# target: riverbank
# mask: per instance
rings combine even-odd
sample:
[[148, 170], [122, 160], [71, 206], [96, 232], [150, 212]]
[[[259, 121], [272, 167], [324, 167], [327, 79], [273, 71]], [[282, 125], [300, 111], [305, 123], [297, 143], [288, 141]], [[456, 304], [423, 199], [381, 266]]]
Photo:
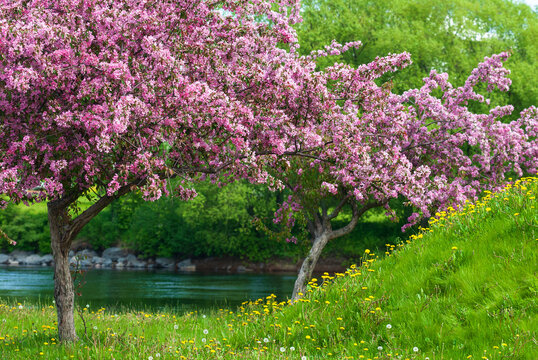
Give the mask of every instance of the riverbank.
[[[261, 273], [297, 273], [302, 263], [291, 259], [271, 259], [265, 262], [252, 262], [230, 257], [220, 258], [216, 257], [196, 259], [178, 259], [161, 257], [146, 259], [138, 257], [130, 250], [117, 247], [112, 247], [99, 252], [89, 249], [85, 249], [69, 252], [70, 262], [74, 267], [85, 269], [95, 268], [100, 269], [164, 269], [172, 271], [193, 272], [242, 273], [246, 272]], [[42, 255], [30, 252], [16, 250], [8, 254], [0, 254], [0, 265], [11, 266], [53, 266], [53, 257], [49, 254]], [[327, 272], [341, 272], [345, 270], [346, 258], [321, 258], [314, 271], [318, 273]]]
[[531, 184], [520, 183], [499, 194], [489, 195], [478, 204], [470, 204], [459, 212], [439, 213], [430, 228], [410, 237], [406, 242], [387, 248], [387, 256], [378, 256], [372, 251], [365, 251], [363, 264], [333, 276], [325, 274], [310, 281], [308, 293], [296, 303], [279, 302], [270, 294], [254, 302], [244, 303], [237, 308], [180, 313], [174, 308], [159, 312], [132, 310], [120, 311], [82, 306], [76, 321], [79, 341], [74, 344], [58, 344], [55, 309], [52, 304], [42, 305], [0, 302], [0, 358], [4, 359], [205, 359], [302, 359], [414, 359], [510, 359], [535, 360], [538, 311], [538, 286], [535, 275], [538, 262], [538, 240], [535, 229], [538, 222], [536, 195], [538, 182]]

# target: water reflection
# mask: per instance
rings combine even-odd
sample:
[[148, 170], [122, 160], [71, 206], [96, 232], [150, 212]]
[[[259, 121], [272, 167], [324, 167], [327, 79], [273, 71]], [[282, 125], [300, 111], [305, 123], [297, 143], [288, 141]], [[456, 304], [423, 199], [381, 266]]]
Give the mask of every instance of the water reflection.
[[[284, 300], [290, 296], [295, 278], [295, 274], [226, 274], [180, 273], [160, 271], [141, 271], [93, 269], [84, 273], [82, 279], [81, 297], [76, 300], [82, 304], [90, 303], [92, 307], [128, 306], [137, 308], [154, 309], [165, 307], [185, 308], [234, 307], [247, 300], [253, 300], [273, 294], [277, 295], [277, 300]], [[0, 297], [28, 301], [52, 302], [53, 294], [53, 273], [51, 268], [11, 267], [0, 267]]]

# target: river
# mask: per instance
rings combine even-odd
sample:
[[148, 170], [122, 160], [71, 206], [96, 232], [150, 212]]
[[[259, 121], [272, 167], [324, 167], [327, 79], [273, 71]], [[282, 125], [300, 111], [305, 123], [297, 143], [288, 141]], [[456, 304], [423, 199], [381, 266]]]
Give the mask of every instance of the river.
[[[253, 274], [249, 273], [231, 274], [183, 273], [165, 271], [144, 271], [91, 269], [78, 276], [82, 284], [78, 291], [81, 295], [76, 297], [76, 302], [83, 306], [87, 304], [92, 308], [120, 308], [124, 307], [142, 310], [157, 310], [165, 308], [172, 308], [178, 311], [224, 307], [232, 309], [246, 300], [253, 300], [275, 294], [278, 300], [284, 300], [290, 297], [296, 274]], [[52, 304], [54, 283], [52, 267], [0, 267], [0, 300]]]

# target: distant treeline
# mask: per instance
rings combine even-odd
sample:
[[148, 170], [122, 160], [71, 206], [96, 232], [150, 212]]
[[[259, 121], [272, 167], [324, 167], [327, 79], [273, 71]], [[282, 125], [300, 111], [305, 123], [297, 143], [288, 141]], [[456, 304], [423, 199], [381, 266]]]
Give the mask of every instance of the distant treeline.
[[[131, 194], [114, 203], [93, 219], [77, 238], [77, 243], [85, 242], [97, 251], [116, 245], [128, 247], [144, 257], [155, 257], [159, 256], [180, 258], [203, 257], [221, 257], [230, 256], [252, 261], [264, 261], [270, 258], [301, 258], [308, 249], [309, 237], [307, 233], [296, 233], [299, 240], [297, 244], [287, 242], [260, 230], [253, 220], [258, 219], [274, 231], [279, 232], [272, 221], [274, 213], [286, 194], [270, 191], [263, 187], [239, 182], [221, 188], [207, 182], [196, 185], [198, 196], [193, 200], [186, 202], [173, 197], [164, 198], [156, 202], [145, 202], [138, 194]], [[0, 226], [18, 245], [14, 247], [0, 241], [0, 252], [8, 252], [14, 249], [50, 253], [50, 238], [47, 219], [46, 206], [39, 204], [28, 208], [11, 206], [0, 212]], [[356, 259], [367, 248], [384, 248], [385, 243], [394, 243], [402, 234], [400, 229], [403, 223], [393, 223], [386, 220], [382, 212], [374, 212], [361, 223], [352, 233], [329, 244], [324, 252], [324, 256], [335, 256]], [[346, 224], [345, 213], [343, 218], [337, 220], [335, 227]]]

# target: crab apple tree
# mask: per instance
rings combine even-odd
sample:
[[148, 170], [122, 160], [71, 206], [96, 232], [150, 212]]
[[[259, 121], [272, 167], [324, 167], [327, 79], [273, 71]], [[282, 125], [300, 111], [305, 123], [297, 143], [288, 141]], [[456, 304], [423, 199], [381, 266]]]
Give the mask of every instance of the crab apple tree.
[[[14, 1], [0, 0], [0, 192], [3, 204], [47, 202], [54, 266], [55, 292], [59, 337], [63, 341], [77, 340], [74, 321], [74, 294], [68, 259], [69, 249], [74, 238], [87, 223], [115, 199], [131, 191], [140, 191], [146, 200], [154, 200], [170, 192], [167, 179], [182, 178], [174, 192], [186, 200], [197, 194], [187, 184], [200, 177], [221, 175], [228, 179], [247, 178], [254, 183], [271, 183], [271, 178], [258, 164], [257, 159], [280, 149], [286, 137], [279, 126], [291, 118], [290, 111], [279, 105], [289, 84], [275, 80], [292, 76], [283, 74], [282, 65], [293, 61], [296, 48], [296, 35], [291, 25], [298, 21], [299, 6], [296, 1], [229, 0], [219, 1], [195, 0], [159, 1], [110, 0], [42, 0]], [[77, 210], [78, 199], [85, 196], [93, 202], [85, 211]]]
[[[410, 54], [402, 53], [379, 58], [370, 63], [355, 68], [342, 64], [336, 64], [326, 70], [318, 81], [326, 83], [328, 91], [324, 99], [325, 111], [318, 113], [319, 119], [309, 121], [311, 134], [318, 134], [322, 146], [309, 148], [308, 157], [279, 157], [271, 164], [272, 174], [281, 181], [292, 194], [275, 214], [274, 222], [283, 224], [288, 229], [294, 226], [296, 213], [301, 213], [306, 222], [313, 243], [300, 269], [291, 300], [299, 298], [305, 291], [307, 282], [325, 245], [331, 240], [351, 232], [362, 215], [372, 208], [385, 207], [387, 216], [396, 217], [388, 201], [403, 197], [408, 205], [418, 210], [408, 220], [407, 227], [436, 211], [474, 199], [484, 190], [493, 190], [501, 185], [507, 173], [511, 172], [522, 175], [524, 171], [535, 171], [538, 167], [538, 109], [533, 106], [522, 112], [518, 120], [503, 124], [502, 118], [512, 113], [512, 106], [490, 108], [489, 113], [473, 113], [467, 106], [473, 102], [490, 102], [475, 90], [483, 85], [490, 91], [496, 88], [507, 92], [510, 82], [502, 63], [510, 54], [503, 53], [487, 58], [474, 69], [463, 86], [455, 87], [448, 81], [448, 75], [432, 71], [421, 88], [407, 91], [401, 95], [392, 94], [390, 84], [378, 86], [375, 81], [385, 73], [411, 65]], [[351, 209], [351, 220], [344, 226], [334, 230], [332, 222], [345, 207]], [[302, 60], [309, 62], [318, 55], [337, 54], [344, 49], [334, 42], [324, 51], [314, 53]], [[291, 152], [299, 151], [305, 142], [298, 135], [286, 148]], [[308, 108], [310, 100], [305, 97], [299, 107]]]

